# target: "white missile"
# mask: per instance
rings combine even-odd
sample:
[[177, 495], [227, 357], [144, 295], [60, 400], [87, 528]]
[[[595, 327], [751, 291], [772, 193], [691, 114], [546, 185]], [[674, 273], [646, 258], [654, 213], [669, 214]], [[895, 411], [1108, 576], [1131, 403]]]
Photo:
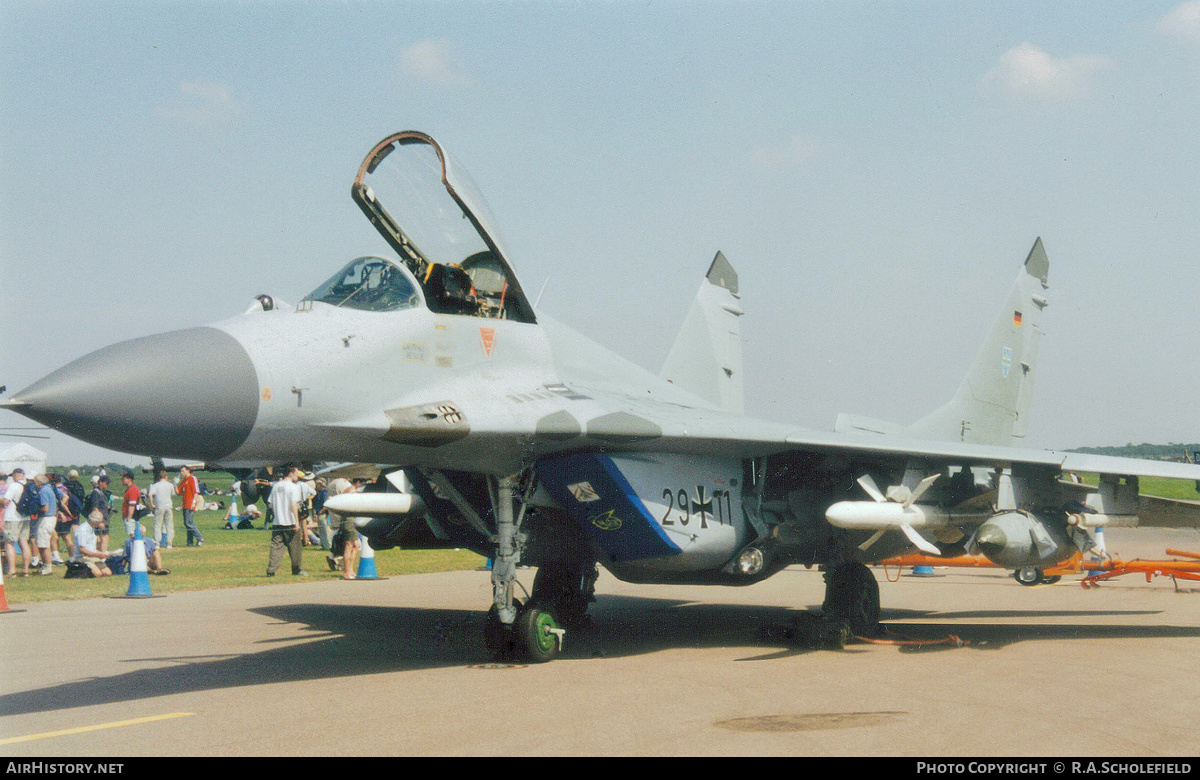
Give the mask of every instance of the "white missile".
[[875, 543], [888, 529], [902, 532], [912, 544], [927, 553], [934, 555], [940, 554], [937, 547], [919, 535], [915, 529], [938, 528], [960, 523], [979, 523], [990, 517], [993, 512], [956, 513], [937, 506], [870, 501], [843, 501], [833, 505], [826, 511], [826, 518], [832, 525], [849, 530], [877, 532], [859, 548], [865, 550]]
[[392, 516], [423, 512], [425, 508], [420, 498], [414, 494], [404, 493], [344, 493], [328, 498], [324, 506], [331, 511], [341, 515], [358, 516]]
[[1067, 519], [1068, 525], [1075, 527], [1093, 528], [1116, 527], [1138, 527], [1139, 519], [1137, 515], [1116, 515], [1085, 513], [1079, 514], [1068, 514]]
[[961, 523], [979, 523], [992, 516], [993, 512], [953, 512], [937, 506], [917, 504], [904, 505], [892, 502], [852, 501], [844, 501], [833, 504], [826, 512], [826, 518], [834, 526], [850, 530], [864, 530], [897, 529], [903, 526], [918, 528], [936, 528]]

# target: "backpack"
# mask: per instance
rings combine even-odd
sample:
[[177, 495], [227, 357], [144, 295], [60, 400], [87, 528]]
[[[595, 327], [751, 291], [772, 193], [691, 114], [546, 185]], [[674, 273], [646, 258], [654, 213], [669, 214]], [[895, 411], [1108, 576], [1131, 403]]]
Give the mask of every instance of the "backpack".
[[68, 491], [67, 497], [68, 499], [68, 510], [73, 519], [80, 519], [83, 506], [81, 499], [74, 492]]
[[33, 480], [28, 480], [25, 485], [21, 496], [17, 503], [17, 511], [19, 515], [27, 516], [32, 519], [40, 516], [40, 503], [38, 495], [38, 490], [34, 485]]
[[93, 578], [94, 576], [90, 568], [84, 562], [69, 560], [66, 564], [64, 575], [64, 579], [83, 578]]

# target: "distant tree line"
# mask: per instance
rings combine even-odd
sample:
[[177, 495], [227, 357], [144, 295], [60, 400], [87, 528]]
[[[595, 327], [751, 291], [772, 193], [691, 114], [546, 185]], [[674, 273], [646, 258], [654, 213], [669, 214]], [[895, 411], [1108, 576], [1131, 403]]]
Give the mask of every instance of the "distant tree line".
[[132, 467], [128, 464], [110, 462], [105, 464], [65, 465], [46, 466], [49, 473], [65, 474], [74, 469], [79, 471], [81, 475], [88, 475], [96, 473], [102, 468], [115, 481], [117, 477], [127, 471], [135, 471], [133, 472], [145, 471], [147, 467], [143, 466]]
[[1147, 443], [1137, 444], [1129, 443], [1123, 446], [1097, 447], [1087, 447], [1077, 448], [1071, 451], [1083, 453], [1111, 456], [1131, 457], [1152, 460], [1159, 460], [1183, 462], [1192, 462], [1194, 457], [1200, 454], [1200, 443], [1186, 444], [1179, 443], [1161, 444], [1151, 444]]

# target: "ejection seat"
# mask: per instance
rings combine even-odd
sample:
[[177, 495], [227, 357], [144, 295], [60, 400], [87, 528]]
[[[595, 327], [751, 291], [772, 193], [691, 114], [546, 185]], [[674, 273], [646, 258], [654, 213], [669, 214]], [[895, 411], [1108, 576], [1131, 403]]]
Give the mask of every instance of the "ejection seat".
[[424, 282], [425, 295], [430, 309], [436, 313], [470, 315], [475, 313], [478, 307], [475, 293], [470, 277], [460, 266], [437, 263], [430, 263], [426, 272]]

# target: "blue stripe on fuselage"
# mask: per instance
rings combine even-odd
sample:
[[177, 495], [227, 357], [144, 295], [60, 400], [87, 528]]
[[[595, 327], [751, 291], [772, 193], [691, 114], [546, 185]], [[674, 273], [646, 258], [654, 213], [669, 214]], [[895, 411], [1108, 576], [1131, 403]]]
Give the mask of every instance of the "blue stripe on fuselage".
[[[605, 455], [588, 453], [540, 460], [536, 468], [539, 477], [547, 489], [585, 529], [595, 543], [616, 562], [676, 555], [682, 550], [669, 540], [614, 462]], [[579, 488], [585, 482], [596, 498], [582, 502], [576, 494], [591, 498], [584, 488]]]

